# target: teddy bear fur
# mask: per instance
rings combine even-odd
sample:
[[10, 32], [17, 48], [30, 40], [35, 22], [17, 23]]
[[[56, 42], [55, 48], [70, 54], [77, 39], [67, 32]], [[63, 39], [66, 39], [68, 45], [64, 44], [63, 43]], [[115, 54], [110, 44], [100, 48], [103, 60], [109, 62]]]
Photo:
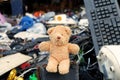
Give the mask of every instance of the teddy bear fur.
[[57, 25], [59, 26], [49, 28], [47, 32], [50, 38], [50, 41], [45, 41], [40, 43], [39, 46], [40, 51], [48, 51], [50, 53], [47, 66], [46, 65], [46, 70], [49, 72], [57, 72], [57, 70], [58, 70], [60, 74], [67, 74], [69, 72], [70, 62], [69, 54], [71, 53], [76, 55], [79, 51], [79, 46], [76, 44], [69, 43], [69, 39], [71, 35], [71, 29], [68, 27], [60, 25]]

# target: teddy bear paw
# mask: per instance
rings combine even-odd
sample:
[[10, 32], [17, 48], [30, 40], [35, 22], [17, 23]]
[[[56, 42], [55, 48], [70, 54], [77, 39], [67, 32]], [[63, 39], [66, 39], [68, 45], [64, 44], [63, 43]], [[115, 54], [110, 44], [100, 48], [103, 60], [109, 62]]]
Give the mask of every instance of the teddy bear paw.
[[57, 72], [57, 69], [56, 68], [47, 66], [46, 69], [48, 72]]
[[65, 74], [69, 73], [69, 70], [65, 69], [62, 69], [60, 70], [59, 71], [60, 74]]

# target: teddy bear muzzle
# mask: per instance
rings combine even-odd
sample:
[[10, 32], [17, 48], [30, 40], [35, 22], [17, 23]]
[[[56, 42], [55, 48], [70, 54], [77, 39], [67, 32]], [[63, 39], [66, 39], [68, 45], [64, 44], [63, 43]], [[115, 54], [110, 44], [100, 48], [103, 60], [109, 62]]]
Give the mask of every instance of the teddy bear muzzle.
[[57, 36], [58, 41], [60, 39], [62, 38], [59, 36]]

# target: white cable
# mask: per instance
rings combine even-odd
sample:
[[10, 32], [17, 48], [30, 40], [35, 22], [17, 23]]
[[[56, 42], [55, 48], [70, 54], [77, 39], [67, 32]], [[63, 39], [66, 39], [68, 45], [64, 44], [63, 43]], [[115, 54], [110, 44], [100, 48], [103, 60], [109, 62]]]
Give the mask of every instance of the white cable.
[[96, 62], [95, 62], [88, 67], [91, 67], [93, 66], [98, 63]]
[[84, 55], [88, 54], [90, 52], [95, 48], [93, 46], [92, 48], [83, 54]]
[[90, 58], [88, 58], [88, 59], [87, 70], [90, 64]]
[[24, 77], [25, 74], [32, 70], [36, 69], [38, 68], [31, 68], [25, 71], [20, 75], [17, 77]]
[[82, 57], [82, 54], [81, 57], [78, 53], [77, 55], [78, 59], [76, 62], [76, 63], [80, 63], [80, 61]]

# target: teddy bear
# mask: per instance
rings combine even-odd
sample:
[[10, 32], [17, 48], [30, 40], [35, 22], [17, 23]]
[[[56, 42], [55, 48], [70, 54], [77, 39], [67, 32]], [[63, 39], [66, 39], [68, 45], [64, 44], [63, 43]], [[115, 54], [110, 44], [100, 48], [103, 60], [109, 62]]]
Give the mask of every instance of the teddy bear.
[[69, 40], [72, 33], [71, 29], [68, 26], [58, 25], [56, 27], [52, 27], [47, 30], [48, 36], [49, 34], [50, 41], [44, 41], [40, 43], [38, 47], [40, 51], [47, 51], [51, 54], [49, 54], [48, 62], [46, 68], [46, 69], [48, 72], [52, 72], [54, 73], [58, 71], [61, 74], [65, 74], [69, 73], [70, 64], [70, 60], [69, 55], [70, 53], [76, 55], [79, 51], [80, 48], [79, 47], [77, 44], [69, 43]]

